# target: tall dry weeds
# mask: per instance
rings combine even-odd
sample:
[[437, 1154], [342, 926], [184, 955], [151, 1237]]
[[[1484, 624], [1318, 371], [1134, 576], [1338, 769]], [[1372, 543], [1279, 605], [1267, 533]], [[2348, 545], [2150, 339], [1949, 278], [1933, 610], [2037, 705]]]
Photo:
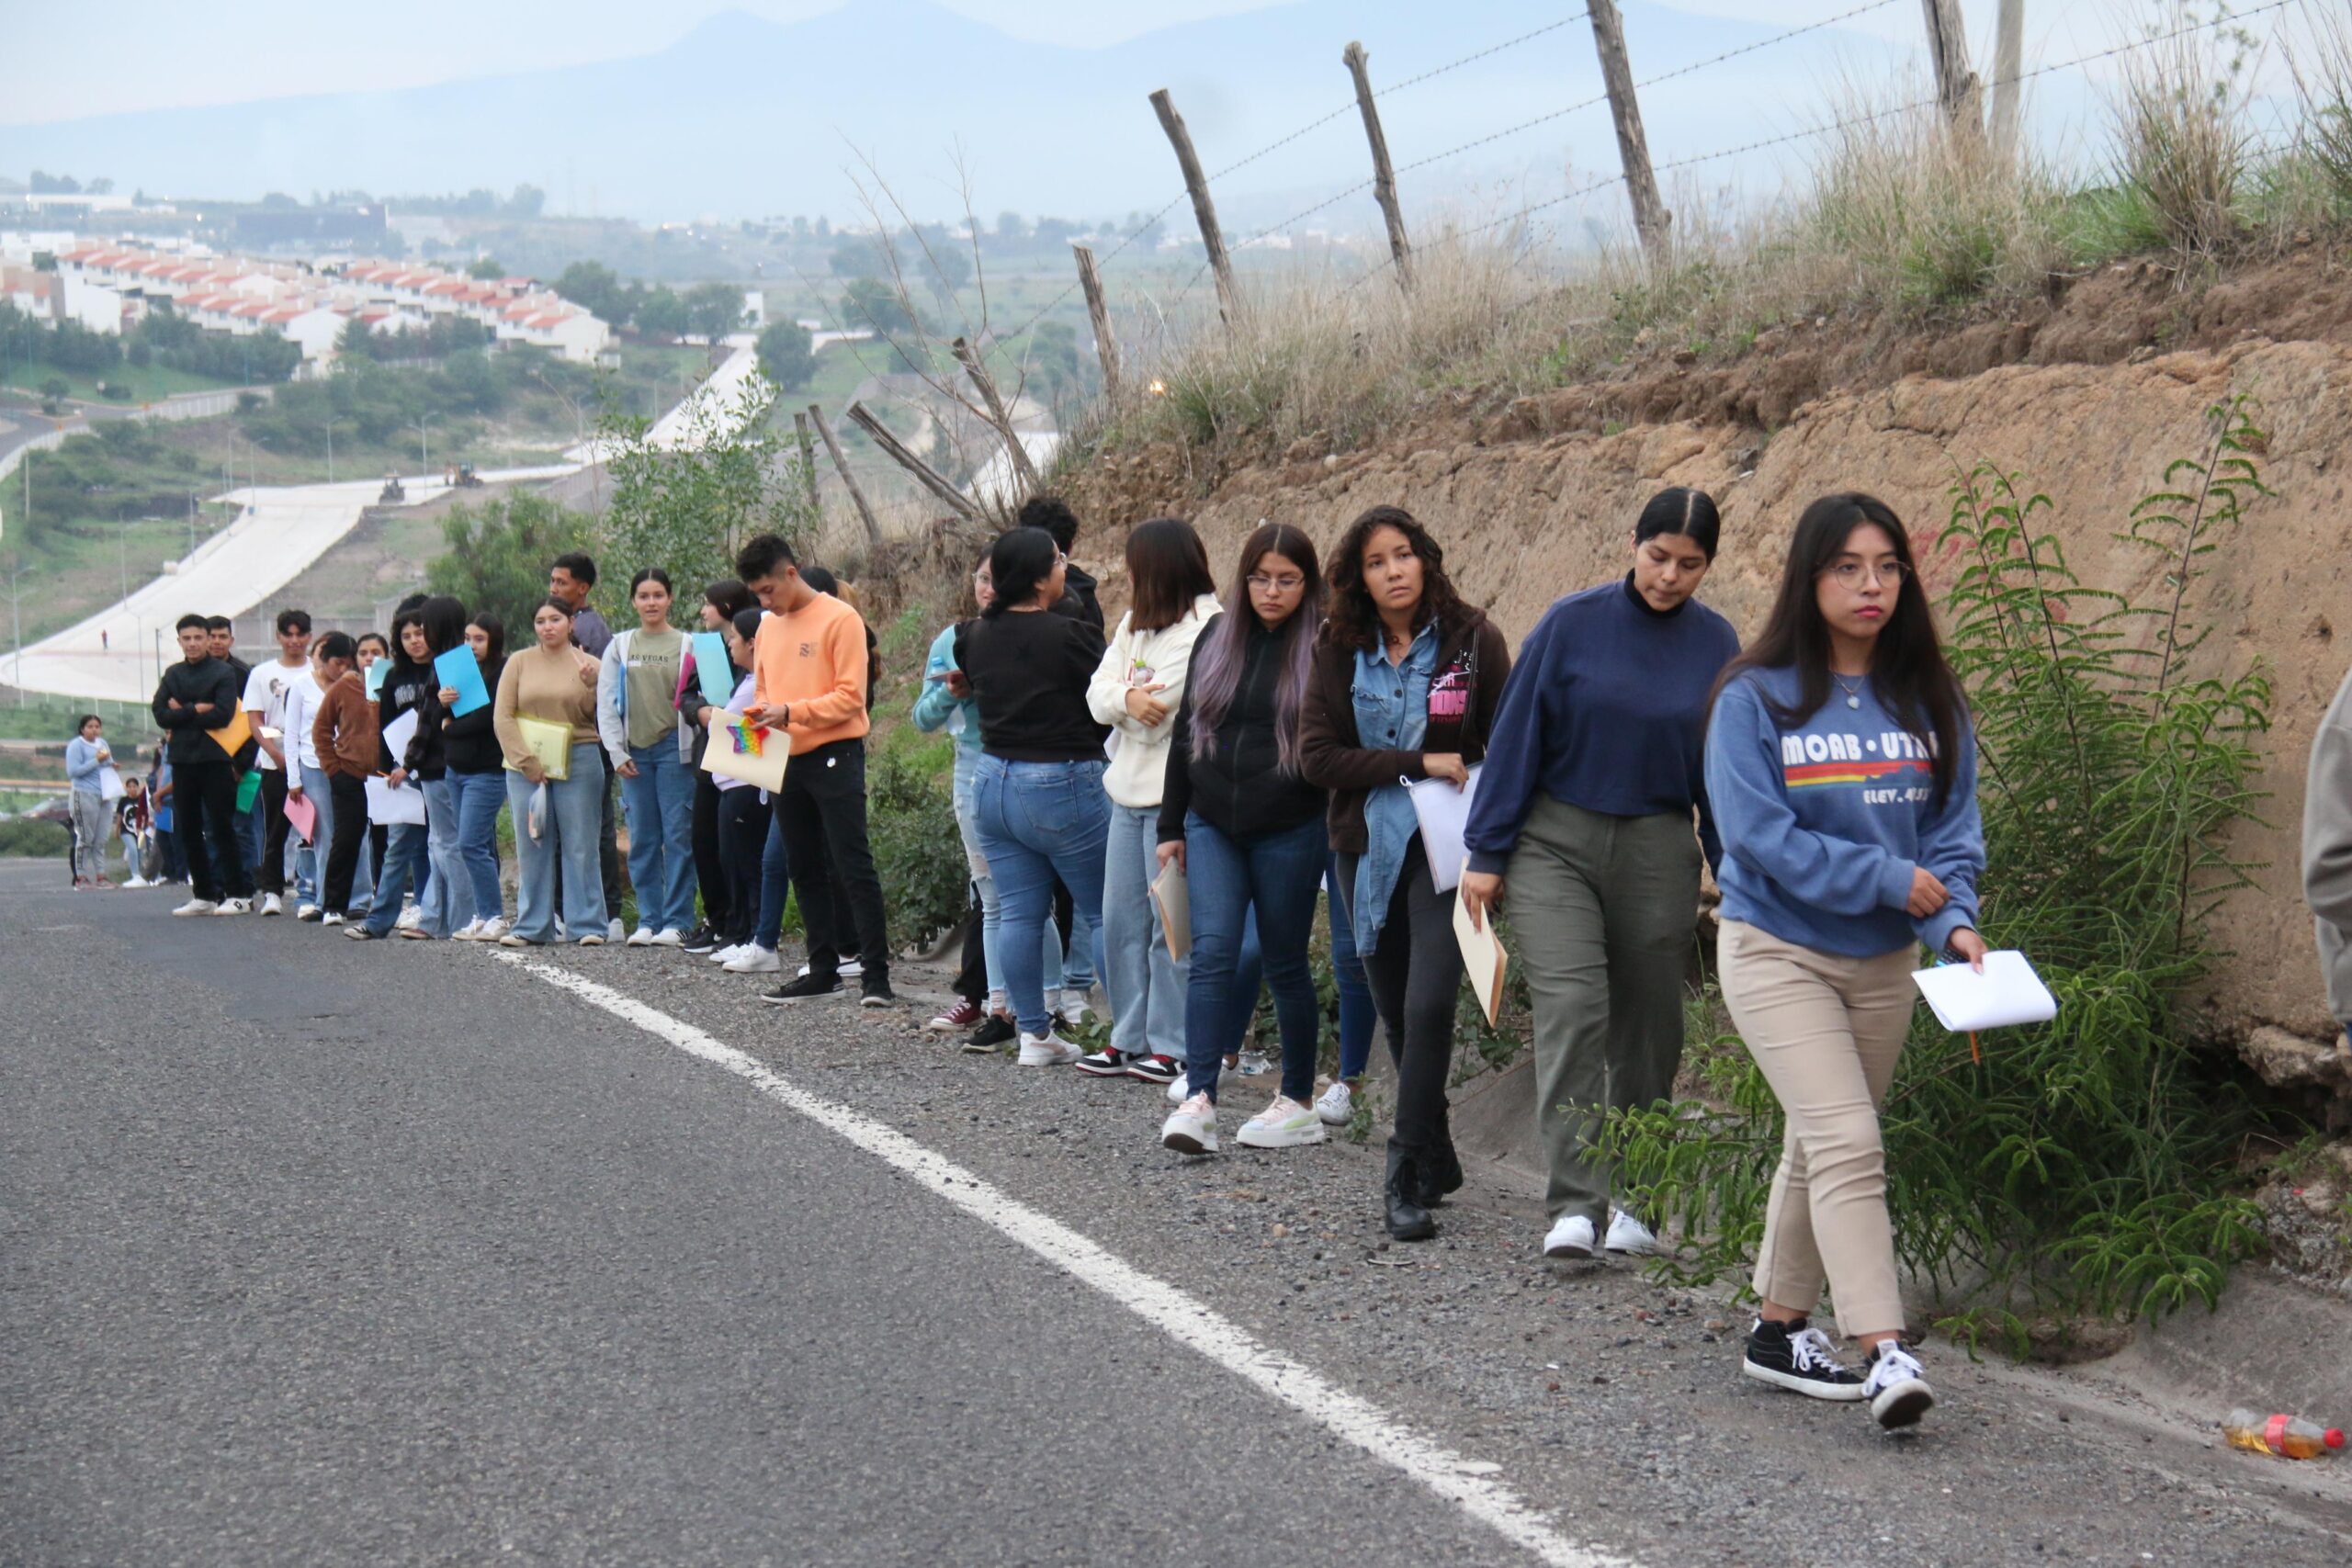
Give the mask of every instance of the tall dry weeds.
[[2120, 249], [2169, 250], [2183, 260], [2211, 257], [2229, 251], [2246, 231], [2244, 205], [2255, 165], [2255, 139], [2247, 119], [2245, 93], [2238, 72], [2222, 59], [2211, 34], [2177, 36], [2120, 57], [2120, 79], [2109, 101], [2117, 148], [2116, 186], [2099, 201], [2115, 231], [2109, 243]]

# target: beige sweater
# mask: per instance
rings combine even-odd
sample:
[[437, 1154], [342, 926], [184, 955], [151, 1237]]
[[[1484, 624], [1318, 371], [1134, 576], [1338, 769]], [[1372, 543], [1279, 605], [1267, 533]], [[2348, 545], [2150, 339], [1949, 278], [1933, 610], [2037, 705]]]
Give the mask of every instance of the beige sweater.
[[547, 722], [571, 724], [576, 743], [595, 741], [595, 660], [571, 645], [550, 652], [536, 642], [509, 658], [500, 679], [493, 707], [493, 728], [507, 764], [528, 774], [533, 769], [523, 766], [530, 757], [515, 720], [518, 715]]

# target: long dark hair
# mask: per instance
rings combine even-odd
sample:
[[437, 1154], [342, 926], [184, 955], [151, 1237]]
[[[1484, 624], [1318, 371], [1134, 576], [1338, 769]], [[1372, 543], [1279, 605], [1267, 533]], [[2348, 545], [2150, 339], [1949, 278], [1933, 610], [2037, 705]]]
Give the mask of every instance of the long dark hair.
[[481, 611], [471, 615], [468, 623], [469, 626], [478, 627], [484, 632], [488, 644], [488, 657], [482, 661], [486, 668], [494, 668], [502, 664], [505, 656], [506, 636], [503, 619], [489, 611]]
[[1299, 714], [1308, 682], [1324, 600], [1317, 552], [1310, 537], [1291, 525], [1268, 522], [1261, 524], [1245, 539], [1220, 616], [1203, 636], [1193, 660], [1190, 695], [1193, 705], [1191, 741], [1193, 758], [1206, 759], [1237, 693], [1250, 637], [1261, 624], [1246, 580], [1267, 554], [1279, 554], [1296, 565], [1306, 579], [1299, 606], [1277, 632], [1276, 735], [1280, 770], [1295, 777], [1299, 771]]
[[1887, 503], [1861, 492], [1842, 492], [1821, 497], [1806, 507], [1797, 522], [1774, 603], [1761, 632], [1720, 673], [1710, 699], [1710, 710], [1728, 683], [1748, 669], [1793, 669], [1800, 685], [1797, 704], [1785, 708], [1767, 696], [1766, 705], [1776, 724], [1787, 728], [1804, 725], [1829, 700], [1831, 682], [1829, 630], [1817, 606], [1816, 585], [1858, 527], [1872, 524], [1886, 533], [1905, 573], [1894, 607], [1873, 644], [1869, 677], [1880, 698], [1910, 734], [1933, 739], [1933, 802], [1940, 806], [1952, 784], [1965, 717], [1964, 695], [1942, 652], [1929, 604], [1918, 576], [1907, 530]]
[[1466, 618], [1468, 611], [1444, 570], [1442, 547], [1407, 510], [1392, 506], [1375, 506], [1364, 512], [1351, 524], [1334, 547], [1328, 573], [1330, 600], [1322, 637], [1335, 645], [1370, 651], [1383, 648], [1385, 637], [1378, 611], [1363, 581], [1363, 558], [1370, 536], [1380, 527], [1393, 528], [1402, 534], [1424, 568], [1423, 593], [1414, 629], [1436, 622], [1442, 636]]
[[1203, 540], [1189, 523], [1176, 518], [1155, 518], [1137, 525], [1128, 535], [1125, 549], [1131, 592], [1130, 626], [1136, 632], [1157, 632], [1181, 621], [1202, 593], [1215, 593], [1215, 584]]
[[998, 537], [989, 554], [995, 599], [982, 615], [991, 621], [1034, 597], [1052, 572], [1061, 552], [1051, 535], [1041, 528], [1023, 526], [1009, 530]]
[[424, 631], [429, 656], [435, 657], [453, 649], [466, 645], [465, 630], [468, 621], [464, 604], [454, 596], [442, 595], [429, 598], [418, 611], [418, 618]]
[[725, 619], [730, 621], [744, 609], [755, 607], [755, 601], [747, 587], [739, 581], [729, 579], [711, 581], [704, 591], [704, 601]]

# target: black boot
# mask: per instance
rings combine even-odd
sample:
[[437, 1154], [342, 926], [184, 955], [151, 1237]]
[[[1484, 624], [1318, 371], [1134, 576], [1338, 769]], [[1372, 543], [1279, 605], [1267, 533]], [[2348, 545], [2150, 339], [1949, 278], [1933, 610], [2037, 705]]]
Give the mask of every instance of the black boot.
[[1420, 1207], [1435, 1208], [1450, 1194], [1459, 1190], [1464, 1185], [1464, 1172], [1450, 1139], [1430, 1155], [1417, 1162], [1418, 1168]]
[[1415, 1156], [1392, 1145], [1388, 1150], [1385, 1194], [1387, 1232], [1395, 1241], [1416, 1241], [1430, 1239], [1437, 1234], [1437, 1224], [1419, 1197], [1423, 1185]]

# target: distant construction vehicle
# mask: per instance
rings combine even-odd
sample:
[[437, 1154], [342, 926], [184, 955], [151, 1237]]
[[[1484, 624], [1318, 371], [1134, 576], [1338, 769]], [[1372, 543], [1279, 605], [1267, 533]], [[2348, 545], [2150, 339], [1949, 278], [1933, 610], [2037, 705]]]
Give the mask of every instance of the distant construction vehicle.
[[397, 474], [388, 474], [384, 485], [379, 492], [379, 504], [385, 504], [404, 502], [406, 498], [404, 487]]
[[484, 488], [485, 481], [478, 475], [474, 465], [469, 463], [453, 466], [447, 473], [445, 479], [447, 485], [453, 489], [474, 488]]

